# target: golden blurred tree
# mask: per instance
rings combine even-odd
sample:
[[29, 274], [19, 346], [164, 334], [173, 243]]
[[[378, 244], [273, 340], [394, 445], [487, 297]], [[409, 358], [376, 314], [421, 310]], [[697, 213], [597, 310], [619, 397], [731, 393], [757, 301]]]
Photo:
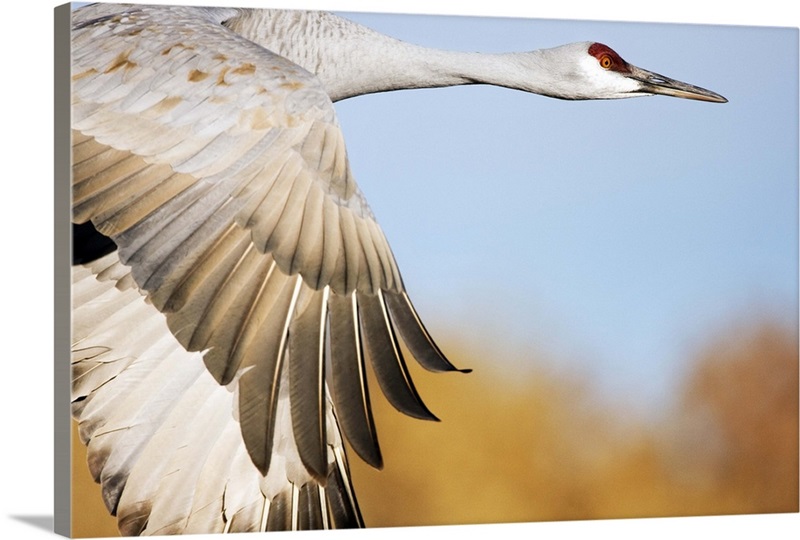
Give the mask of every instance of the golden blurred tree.
[[695, 463], [702, 463], [722, 513], [798, 512], [798, 338], [796, 329], [785, 329], [775, 324], [765, 324], [752, 329], [735, 329], [704, 352], [688, 382], [682, 408], [694, 424]]

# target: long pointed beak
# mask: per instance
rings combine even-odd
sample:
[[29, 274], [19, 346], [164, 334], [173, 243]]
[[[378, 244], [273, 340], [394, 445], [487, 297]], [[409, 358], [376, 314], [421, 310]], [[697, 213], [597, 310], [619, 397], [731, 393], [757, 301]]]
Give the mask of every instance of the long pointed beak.
[[663, 76], [631, 65], [628, 77], [640, 83], [641, 87], [638, 93], [652, 94], [656, 94], [703, 101], [719, 103], [726, 103], [728, 100], [724, 97], [716, 93], [709, 90]]

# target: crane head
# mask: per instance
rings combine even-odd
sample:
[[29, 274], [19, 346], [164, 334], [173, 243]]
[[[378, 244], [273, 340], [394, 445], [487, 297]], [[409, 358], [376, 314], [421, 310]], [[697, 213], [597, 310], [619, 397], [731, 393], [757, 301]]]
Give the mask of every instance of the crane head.
[[544, 50], [536, 51], [532, 59], [539, 69], [539, 73], [547, 73], [546, 80], [537, 82], [530, 91], [565, 99], [616, 99], [656, 94], [711, 102], [724, 103], [728, 100], [717, 93], [640, 68], [628, 63], [610, 47], [596, 42], [580, 42]]
[[656, 94], [710, 102], [725, 103], [727, 99], [716, 93], [706, 89], [686, 83], [631, 65], [623, 59], [612, 48], [597, 42], [588, 44], [582, 66], [598, 91], [605, 91], [611, 93], [610, 97], [631, 97]]

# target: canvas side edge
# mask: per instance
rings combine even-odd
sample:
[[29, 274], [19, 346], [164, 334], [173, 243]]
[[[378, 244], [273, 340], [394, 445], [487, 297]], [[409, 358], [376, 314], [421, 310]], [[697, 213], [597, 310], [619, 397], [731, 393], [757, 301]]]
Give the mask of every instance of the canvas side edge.
[[69, 355], [71, 328], [71, 291], [70, 268], [71, 263], [70, 188], [71, 161], [70, 126], [70, 81], [71, 65], [70, 34], [71, 4], [64, 4], [54, 8], [54, 267], [54, 533], [70, 537], [72, 505], [71, 464], [70, 367], [68, 360]]

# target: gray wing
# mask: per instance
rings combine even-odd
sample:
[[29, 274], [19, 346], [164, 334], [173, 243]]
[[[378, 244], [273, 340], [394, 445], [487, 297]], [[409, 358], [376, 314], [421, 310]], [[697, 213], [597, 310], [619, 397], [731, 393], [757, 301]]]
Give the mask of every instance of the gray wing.
[[[236, 13], [226, 10], [100, 6], [79, 10], [73, 18], [73, 222], [90, 222], [118, 245], [118, 257], [83, 269], [140, 304], [144, 314], [122, 319], [126, 324], [149, 325], [157, 330], [117, 334], [98, 330], [109, 304], [86, 301], [86, 330], [75, 343], [73, 401], [98, 479], [114, 477], [114, 489], [105, 490], [107, 505], [116, 511], [126, 483], [137, 485], [137, 493], [149, 493], [169, 475], [163, 467], [136, 478], [132, 474], [138, 460], [153, 463], [154, 441], [164, 437], [191, 443], [202, 454], [215, 447], [188, 427], [208, 416], [239, 452], [238, 470], [253, 469], [251, 483], [266, 493], [265, 481], [295, 455], [312, 484], [323, 489], [334, 474], [339, 493], [350, 490], [336, 420], [357, 454], [378, 468], [382, 463], [370, 409], [364, 356], [369, 359], [383, 392], [396, 409], [418, 418], [435, 419], [417, 395], [400, 350], [400, 340], [423, 366], [434, 371], [454, 370], [427, 334], [407, 296], [389, 246], [351, 174], [342, 137], [330, 100], [312, 74], [227, 30], [220, 22]], [[125, 392], [123, 372], [134, 378], [141, 391], [122, 405], [114, 389]], [[120, 445], [114, 433], [145, 422], [155, 424]], [[132, 520], [142, 524], [154, 507], [148, 502], [147, 512], [134, 510]], [[147, 367], [153, 382], [146, 385], [137, 370], [141, 363]], [[158, 320], [170, 332], [160, 342]], [[154, 354], [161, 360], [148, 364], [140, 359]], [[298, 498], [319, 496], [303, 492], [297, 480]], [[272, 499], [278, 509], [286, 495]]]

